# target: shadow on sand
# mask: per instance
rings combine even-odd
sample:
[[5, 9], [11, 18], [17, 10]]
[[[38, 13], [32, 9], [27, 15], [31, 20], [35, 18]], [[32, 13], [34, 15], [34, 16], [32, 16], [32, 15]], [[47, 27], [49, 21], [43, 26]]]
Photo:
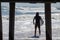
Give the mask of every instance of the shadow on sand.
[[30, 36], [32, 37], [28, 37], [31, 38], [39, 38], [39, 36]]

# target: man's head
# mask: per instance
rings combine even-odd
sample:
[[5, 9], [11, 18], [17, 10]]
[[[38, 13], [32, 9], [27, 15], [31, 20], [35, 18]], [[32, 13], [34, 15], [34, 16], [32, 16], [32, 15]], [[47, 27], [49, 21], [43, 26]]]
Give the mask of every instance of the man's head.
[[39, 12], [36, 12], [36, 16], [39, 16]]

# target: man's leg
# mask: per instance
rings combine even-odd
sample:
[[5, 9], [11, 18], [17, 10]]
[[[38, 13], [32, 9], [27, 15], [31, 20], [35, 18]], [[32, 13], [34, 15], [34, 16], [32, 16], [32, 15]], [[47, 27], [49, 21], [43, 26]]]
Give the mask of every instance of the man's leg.
[[33, 36], [36, 36], [37, 25], [35, 23], [35, 35]]
[[41, 34], [40, 25], [39, 23], [38, 27], [39, 31], [39, 36]]

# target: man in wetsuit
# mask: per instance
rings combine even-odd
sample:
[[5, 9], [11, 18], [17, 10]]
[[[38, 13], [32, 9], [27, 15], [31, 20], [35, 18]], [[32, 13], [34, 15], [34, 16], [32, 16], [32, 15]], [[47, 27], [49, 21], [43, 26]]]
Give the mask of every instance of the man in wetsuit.
[[[35, 33], [34, 32], [35, 35], [33, 36], [36, 36], [36, 31], [38, 26], [39, 32], [39, 36], [41, 34], [40, 27], [41, 26], [40, 23], [42, 23], [43, 25], [43, 21], [41, 17], [41, 15], [40, 17], [38, 12], [37, 11], [36, 15], [33, 20], [33, 24], [35, 24]], [[35, 23], [34, 22], [35, 19]], [[41, 21], [42, 22], [40, 22], [40, 21]]]

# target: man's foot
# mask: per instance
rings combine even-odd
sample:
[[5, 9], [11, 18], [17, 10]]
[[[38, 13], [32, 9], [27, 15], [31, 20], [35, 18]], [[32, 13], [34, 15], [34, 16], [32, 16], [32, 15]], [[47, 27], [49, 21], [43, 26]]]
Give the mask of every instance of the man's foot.
[[36, 37], [36, 35], [33, 36]]

